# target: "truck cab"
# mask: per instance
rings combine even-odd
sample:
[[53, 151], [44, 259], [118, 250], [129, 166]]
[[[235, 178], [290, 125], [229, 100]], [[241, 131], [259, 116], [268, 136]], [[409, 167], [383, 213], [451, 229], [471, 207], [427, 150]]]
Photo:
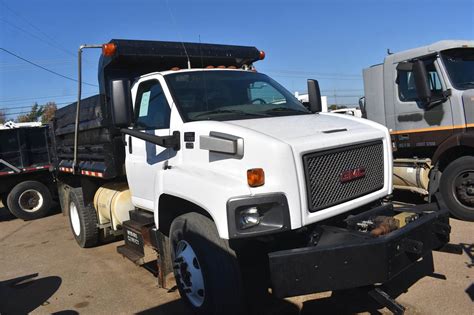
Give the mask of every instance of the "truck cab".
[[474, 172], [474, 159], [473, 155], [474, 135], [474, 42], [449, 40], [435, 43], [430, 45], [388, 55], [382, 63], [363, 70], [365, 97], [365, 112], [368, 119], [384, 124], [389, 128], [392, 139], [394, 155], [394, 182], [395, 188], [411, 190], [431, 198], [439, 190], [454, 216], [467, 220], [474, 220]]
[[[255, 234], [257, 229], [239, 230], [237, 226], [230, 225], [225, 207], [231, 200], [284, 192], [289, 209], [286, 221], [275, 224], [274, 228], [293, 229], [345, 212], [354, 207], [354, 203], [366, 204], [385, 196], [391, 191], [389, 145], [385, 128], [333, 115], [314, 114], [306, 109], [280, 85], [264, 74], [252, 71], [237, 69], [182, 69], [144, 75], [134, 83], [131, 90], [134, 110], [133, 126], [131, 130], [158, 136], [172, 136], [173, 132], [179, 131], [184, 140], [179, 151], [149, 143], [130, 134], [126, 135], [126, 163], [127, 179], [132, 195], [132, 203], [136, 206], [159, 214], [160, 199], [164, 194], [182, 198], [204, 207], [217, 224], [220, 236], [224, 238], [243, 236], [248, 233]], [[317, 159], [303, 157], [319, 151], [331, 150], [339, 147], [350, 147], [355, 154], [352, 161], [336, 170], [328, 169], [326, 174], [317, 174]], [[354, 169], [363, 164], [368, 173], [363, 187], [348, 187], [342, 191], [337, 176], [329, 179], [331, 173]], [[247, 173], [253, 170], [262, 174], [264, 181], [249, 186]], [[308, 196], [305, 179], [308, 172], [313, 172], [308, 179], [313, 190]], [[328, 194], [328, 187], [319, 186], [321, 181], [326, 181], [333, 192], [322, 200], [322, 196]], [[343, 201], [350, 197], [350, 205]], [[271, 231], [270, 226], [265, 226], [267, 232]], [[211, 199], [208, 191], [214, 191]], [[155, 223], [160, 224], [158, 216]]]
[[[156, 252], [159, 284], [167, 288], [166, 275], [173, 273], [181, 295], [194, 311], [204, 314], [245, 313], [249, 284], [257, 282], [262, 291], [281, 297], [372, 285], [389, 281], [449, 241], [449, 224], [445, 207], [441, 204], [432, 204], [424, 208], [395, 209], [387, 197], [392, 191], [392, 159], [390, 135], [385, 127], [377, 123], [345, 115], [321, 113], [320, 93], [317, 81], [308, 79], [310, 110], [306, 109], [293, 95], [271, 78], [256, 71], [254, 64], [266, 55], [254, 47], [168, 42], [113, 40], [104, 45], [99, 67], [100, 94], [58, 110], [54, 124], [57, 181], [62, 208], [69, 218], [72, 233], [80, 247], [90, 247], [98, 244], [102, 236], [123, 235], [124, 243], [116, 251], [138, 264], [145, 264], [145, 244]], [[367, 260], [376, 268], [366, 268]]]

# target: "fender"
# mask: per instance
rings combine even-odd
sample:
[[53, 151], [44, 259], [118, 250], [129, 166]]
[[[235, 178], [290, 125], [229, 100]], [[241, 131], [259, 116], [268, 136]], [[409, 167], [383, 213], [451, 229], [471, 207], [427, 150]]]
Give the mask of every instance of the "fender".
[[220, 237], [224, 239], [229, 239], [226, 206], [228, 200], [233, 197], [250, 196], [251, 192], [244, 177], [240, 178], [228, 176], [220, 172], [216, 172], [211, 169], [201, 168], [194, 166], [187, 166], [179, 165], [171, 168], [163, 172], [161, 178], [156, 178], [158, 190], [154, 213], [156, 226], [159, 227], [158, 217], [159, 205], [159, 199], [162, 194], [167, 194], [182, 198], [199, 206], [209, 214], [215, 223]]
[[438, 147], [433, 156], [432, 161], [433, 164], [436, 164], [444, 153], [450, 149], [455, 147], [462, 146], [466, 146], [474, 149], [474, 131], [463, 132], [457, 133], [451, 136], [441, 143]]

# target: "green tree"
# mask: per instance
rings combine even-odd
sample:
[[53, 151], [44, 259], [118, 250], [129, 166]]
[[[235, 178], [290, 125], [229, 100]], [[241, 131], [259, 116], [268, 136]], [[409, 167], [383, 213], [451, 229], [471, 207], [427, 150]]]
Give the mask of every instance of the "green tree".
[[22, 115], [21, 115], [17, 117], [17, 121], [21, 123], [22, 122], [37, 122], [39, 118], [43, 115], [44, 109], [44, 107], [39, 105], [35, 101], [35, 103], [32, 107], [29, 113]]
[[0, 109], [0, 124], [4, 124], [6, 121], [6, 115], [5, 111], [1, 111]]
[[41, 121], [43, 124], [47, 123], [53, 119], [55, 115], [56, 109], [57, 111], [57, 106], [55, 102], [47, 102], [43, 107], [43, 113], [41, 117]]

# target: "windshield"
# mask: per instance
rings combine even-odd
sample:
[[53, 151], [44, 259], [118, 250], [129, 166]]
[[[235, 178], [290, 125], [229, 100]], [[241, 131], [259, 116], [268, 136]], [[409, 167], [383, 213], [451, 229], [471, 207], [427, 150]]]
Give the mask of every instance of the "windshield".
[[440, 52], [445, 65], [452, 84], [456, 89], [463, 90], [470, 89], [474, 88], [474, 49], [470, 48], [461, 48], [457, 49], [453, 49]]
[[182, 116], [185, 121], [214, 120], [219, 121], [292, 115], [311, 114], [293, 95], [276, 82], [264, 74], [247, 71], [223, 70], [210, 70], [208, 71], [180, 72], [169, 74], [165, 77]]

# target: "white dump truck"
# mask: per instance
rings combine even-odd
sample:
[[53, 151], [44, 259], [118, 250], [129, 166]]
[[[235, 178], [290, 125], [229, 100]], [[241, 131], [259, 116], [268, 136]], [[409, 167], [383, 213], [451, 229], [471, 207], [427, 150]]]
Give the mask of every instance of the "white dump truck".
[[[191, 43], [127, 40], [113, 40], [104, 45], [99, 67], [100, 94], [58, 110], [53, 125], [56, 160], [55, 169], [62, 208], [68, 215], [73, 235], [81, 247], [95, 246], [103, 236], [122, 234], [126, 243], [117, 248], [120, 253], [138, 264], [145, 263], [145, 246], [156, 251], [159, 283], [166, 287], [166, 276], [173, 271], [180, 294], [193, 310], [202, 314], [245, 313], [248, 283], [253, 281], [277, 297], [371, 286], [379, 301], [400, 312], [401, 306], [382, 292], [381, 286], [419, 265], [420, 261], [426, 262], [425, 275], [433, 272], [432, 250], [442, 248], [449, 240], [450, 229], [447, 209], [441, 204], [396, 209], [387, 198], [392, 192], [392, 156], [390, 135], [385, 127], [374, 122], [345, 115], [320, 113], [321, 101], [317, 80], [308, 80], [310, 110], [306, 109], [292, 94], [268, 76], [256, 71], [254, 64], [266, 55], [253, 47]], [[84, 45], [82, 49], [101, 45]]]
[[365, 97], [364, 111], [367, 118], [385, 125], [391, 130], [394, 155], [394, 184], [396, 188], [414, 191], [431, 199], [439, 192], [453, 215], [464, 220], [474, 221], [474, 41], [446, 40], [429, 45], [387, 55], [383, 63], [363, 70]]

